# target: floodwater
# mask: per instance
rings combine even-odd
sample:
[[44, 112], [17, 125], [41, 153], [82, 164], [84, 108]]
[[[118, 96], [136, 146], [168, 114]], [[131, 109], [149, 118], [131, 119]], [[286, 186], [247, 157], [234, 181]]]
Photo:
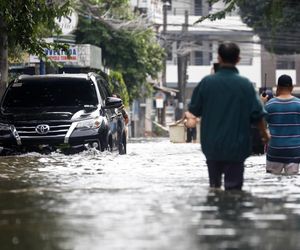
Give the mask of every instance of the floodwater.
[[30, 154], [19, 156], [1, 158], [0, 167], [0, 249], [45, 250], [182, 250], [252, 249], [259, 250], [300, 249], [300, 193], [299, 176], [272, 175], [265, 173], [264, 156], [252, 156], [246, 162], [244, 192], [209, 191], [208, 186], [208, 177], [204, 158], [198, 144], [172, 144], [166, 139], [145, 140], [139, 139], [128, 144], [128, 155], [121, 155], [105, 152], [89, 151], [67, 156], [56, 153], [49, 155]]

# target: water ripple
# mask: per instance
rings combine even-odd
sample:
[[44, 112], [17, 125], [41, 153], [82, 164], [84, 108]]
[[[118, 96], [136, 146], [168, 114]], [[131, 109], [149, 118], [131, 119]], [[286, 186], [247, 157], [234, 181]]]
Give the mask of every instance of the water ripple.
[[98, 250], [100, 245], [102, 250], [188, 250], [243, 249], [297, 249], [300, 244], [300, 187], [299, 176], [273, 175], [265, 173], [265, 156], [253, 156], [246, 160], [244, 192], [231, 192], [208, 190], [208, 175], [204, 157], [198, 144], [172, 144], [167, 139], [154, 139], [134, 140], [128, 144], [128, 154], [119, 156], [117, 153], [103, 152], [92, 150], [73, 155], [64, 155], [57, 153], [42, 155], [33, 153], [20, 156], [0, 158], [0, 238], [1, 250], [12, 249], [17, 245], [20, 249], [41, 250], [53, 249]]

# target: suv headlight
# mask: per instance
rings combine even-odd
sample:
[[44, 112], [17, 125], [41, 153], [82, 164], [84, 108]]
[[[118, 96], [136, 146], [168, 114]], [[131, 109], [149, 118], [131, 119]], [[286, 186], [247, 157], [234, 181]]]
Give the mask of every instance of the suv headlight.
[[11, 126], [7, 124], [1, 123], [0, 124], [0, 131], [11, 131]]
[[102, 117], [98, 117], [96, 118], [85, 120], [78, 122], [76, 129], [77, 128], [85, 128], [89, 129], [93, 128], [95, 129], [100, 127], [103, 121], [103, 118]]

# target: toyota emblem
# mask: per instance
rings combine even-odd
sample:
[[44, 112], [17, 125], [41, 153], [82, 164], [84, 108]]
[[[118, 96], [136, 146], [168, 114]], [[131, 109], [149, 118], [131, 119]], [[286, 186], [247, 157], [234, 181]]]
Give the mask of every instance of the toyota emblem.
[[50, 130], [50, 126], [45, 124], [39, 124], [41, 125], [37, 125], [35, 129], [35, 131], [39, 134], [47, 134], [49, 131]]

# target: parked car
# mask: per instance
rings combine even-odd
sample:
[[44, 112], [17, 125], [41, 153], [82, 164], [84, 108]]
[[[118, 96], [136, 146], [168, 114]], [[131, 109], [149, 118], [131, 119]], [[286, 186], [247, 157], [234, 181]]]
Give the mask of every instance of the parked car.
[[126, 135], [124, 122], [119, 108], [123, 105], [122, 100], [118, 98], [112, 97], [104, 78], [94, 73], [86, 74], [62, 74], [40, 75], [28, 76], [30, 75], [23, 75], [19, 77], [14, 81], [10, 83], [1, 101], [0, 120], [0, 145], [2, 155], [27, 152], [31, 151], [44, 152], [51, 152], [56, 150], [60, 150], [64, 152], [75, 152], [90, 148], [95, 148], [101, 150], [117, 150], [121, 154], [126, 154]]

